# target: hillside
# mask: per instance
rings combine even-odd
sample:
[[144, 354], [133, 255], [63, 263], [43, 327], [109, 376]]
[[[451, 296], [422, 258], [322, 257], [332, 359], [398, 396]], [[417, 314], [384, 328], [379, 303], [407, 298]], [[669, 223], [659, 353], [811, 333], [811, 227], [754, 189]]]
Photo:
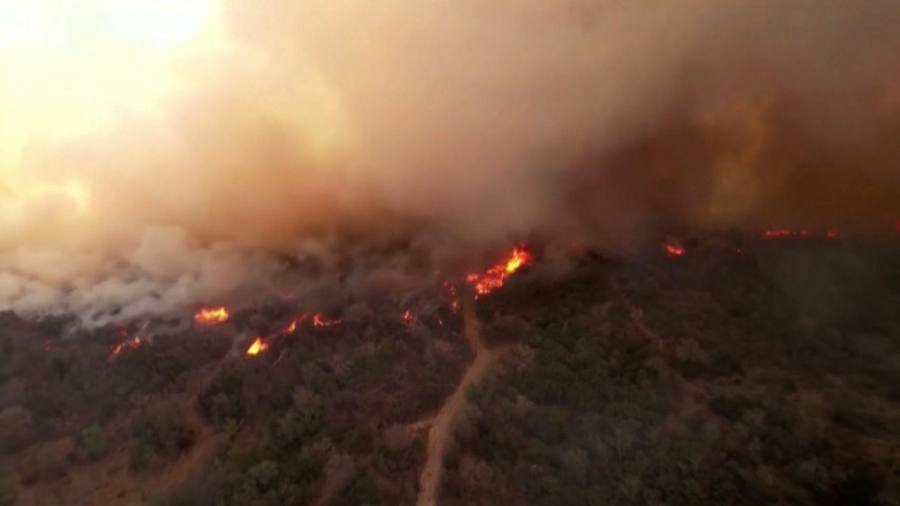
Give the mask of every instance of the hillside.
[[[288, 301], [275, 301], [235, 312], [218, 325], [201, 324], [146, 340], [139, 325], [63, 337], [64, 320], [27, 321], [8, 313], [0, 319], [0, 435], [3, 471], [0, 480], [0, 505], [369, 505], [428, 504], [454, 505], [765, 504], [900, 504], [900, 246], [894, 241], [783, 237], [710, 247], [689, 241], [651, 255], [613, 258], [594, 253], [572, 254], [573, 267], [560, 274], [541, 262], [524, 266], [495, 286], [480, 280], [449, 295], [442, 286], [410, 305], [388, 300], [362, 302], [342, 314], [310, 316]], [[254, 335], [266, 336], [251, 357], [246, 353]]]

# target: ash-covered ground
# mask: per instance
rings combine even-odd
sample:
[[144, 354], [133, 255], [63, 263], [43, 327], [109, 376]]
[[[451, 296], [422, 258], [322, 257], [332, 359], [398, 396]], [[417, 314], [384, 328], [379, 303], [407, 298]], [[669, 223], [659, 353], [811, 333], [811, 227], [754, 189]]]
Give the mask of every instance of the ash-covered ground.
[[653, 250], [613, 256], [573, 247], [563, 255], [544, 254], [537, 248], [517, 248], [479, 274], [439, 281], [406, 297], [359, 298], [346, 306], [274, 297], [239, 307], [210, 307], [198, 312], [193, 322], [155, 320], [73, 333], [66, 319], [27, 320], [6, 312], [0, 328], [0, 440], [3, 471], [0, 481], [0, 505], [207, 505], [518, 504], [539, 505], [642, 504], [897, 504], [900, 499], [900, 237], [852, 237], [832, 232], [772, 231], [762, 235], [730, 234], [670, 237]]

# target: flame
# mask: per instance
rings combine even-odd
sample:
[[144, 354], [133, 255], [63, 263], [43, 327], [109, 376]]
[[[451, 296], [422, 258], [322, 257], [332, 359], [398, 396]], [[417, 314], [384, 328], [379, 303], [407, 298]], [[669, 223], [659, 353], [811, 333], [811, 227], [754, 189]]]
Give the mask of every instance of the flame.
[[765, 231], [764, 236], [767, 238], [790, 237], [791, 236], [801, 236], [805, 237], [809, 234], [806, 229], [798, 231], [786, 229], [776, 229]]
[[125, 349], [130, 348], [134, 349], [139, 347], [141, 345], [141, 341], [140, 337], [136, 337], [132, 339], [134, 340], [124, 342], [117, 345], [112, 349], [112, 355], [115, 356]]
[[245, 353], [245, 356], [250, 357], [255, 356], [268, 349], [269, 345], [265, 342], [259, 337], [257, 337], [252, 344]]
[[296, 331], [299, 325], [311, 320], [314, 327], [330, 327], [342, 324], [341, 320], [337, 319], [332, 320], [326, 319], [319, 313], [304, 313], [299, 317], [291, 321], [285, 328], [271, 336], [270, 339], [279, 336], [284, 335], [284, 336], [292, 334]]
[[325, 319], [319, 314], [315, 314], [312, 318], [314, 326], [319, 327], [329, 327], [339, 325], [342, 323], [339, 319], [331, 320]]
[[406, 323], [410, 323], [413, 319], [413, 317], [410, 311], [410, 310], [407, 309], [401, 316], [401, 319]]
[[670, 244], [664, 244], [664, 248], [667, 254], [674, 257], [681, 256], [685, 254], [685, 248], [678, 246]]
[[194, 318], [197, 323], [208, 325], [213, 325], [223, 323], [229, 319], [230, 315], [225, 307], [217, 307], [219, 308], [202, 309], [197, 313], [195, 314]]
[[[770, 230], [766, 230], [763, 234], [765, 238], [774, 238], [797, 237], [807, 237], [811, 235], [806, 229], [795, 230], [787, 229], [772, 229]], [[838, 237], [838, 232], [832, 229], [825, 232], [825, 237], [829, 239], [834, 239]]]
[[[470, 274], [466, 276], [465, 281], [473, 286], [475, 291], [475, 297], [483, 296], [502, 286], [506, 279], [522, 267], [530, 263], [532, 259], [530, 254], [522, 247], [518, 247], [513, 249], [509, 256], [505, 260], [490, 268], [483, 274]], [[455, 295], [452, 291], [450, 295]]]
[[451, 301], [450, 303], [451, 309], [455, 314], [459, 309], [459, 304], [456, 292], [456, 288], [453, 284], [448, 281], [443, 281], [443, 285], [447, 291], [448, 294]]

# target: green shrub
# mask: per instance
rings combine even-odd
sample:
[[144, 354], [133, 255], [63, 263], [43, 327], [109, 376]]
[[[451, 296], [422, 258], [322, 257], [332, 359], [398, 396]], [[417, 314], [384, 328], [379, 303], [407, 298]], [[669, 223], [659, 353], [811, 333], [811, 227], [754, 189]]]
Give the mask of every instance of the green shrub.
[[150, 467], [154, 464], [161, 465], [163, 461], [173, 459], [192, 446], [195, 441], [195, 434], [189, 425], [185, 423], [178, 406], [173, 403], [163, 403], [148, 411], [143, 413], [136, 417], [132, 424], [131, 431], [131, 440], [129, 454], [129, 466], [132, 472], [139, 472]]
[[18, 474], [11, 469], [5, 468], [0, 469], [0, 506], [12, 506], [18, 498], [22, 488]]
[[105, 432], [99, 425], [91, 425], [83, 430], [80, 434], [78, 440], [79, 445], [84, 451], [88, 459], [92, 461], [97, 461], [106, 455], [108, 451], [108, 445]]

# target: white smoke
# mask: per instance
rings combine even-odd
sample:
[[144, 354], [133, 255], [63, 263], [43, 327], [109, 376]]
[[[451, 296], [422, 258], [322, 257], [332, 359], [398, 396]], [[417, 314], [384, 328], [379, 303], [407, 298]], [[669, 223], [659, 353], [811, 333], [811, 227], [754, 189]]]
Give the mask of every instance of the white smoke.
[[[221, 0], [209, 14], [216, 43], [166, 52], [149, 49], [105, 53], [107, 64], [84, 60], [92, 45], [52, 58], [37, 50], [17, 58], [20, 69], [45, 69], [27, 86], [0, 88], [0, 106], [21, 122], [37, 115], [60, 127], [21, 141], [15, 154], [4, 153], [0, 183], [0, 308], [24, 313], [63, 312], [79, 314], [88, 325], [181, 311], [240, 290], [267, 288], [285, 272], [280, 256], [315, 256], [336, 266], [338, 229], [389, 239], [423, 223], [446, 235], [448, 244], [486, 245], [526, 232], [564, 233], [584, 231], [573, 216], [568, 187], [584, 172], [585, 160], [601, 160], [589, 172], [606, 173], [604, 157], [651, 138], [676, 120], [725, 109], [750, 81], [765, 89], [808, 94], [820, 106], [797, 122], [821, 139], [867, 138], [872, 124], [854, 99], [900, 88], [900, 83], [881, 79], [898, 50], [900, 9], [894, 2], [808, 4], [800, 1], [674, 2], [519, 1], [498, 3], [381, 1], [371, 2]], [[608, 185], [590, 201], [595, 235], [635, 234], [652, 203], [641, 201], [666, 190], [699, 209], [692, 185], [671, 185], [670, 180], [698, 181], [695, 172], [676, 163], [668, 180], [636, 165], [629, 168], [636, 186]], [[764, 209], [769, 186], [761, 185], [727, 218], [737, 223]], [[30, 102], [35, 110], [14, 107], [10, 97], [22, 98], [26, 89], [57, 102]], [[741, 161], [745, 180], [764, 181], [750, 159]], [[765, 72], [747, 74], [748, 63], [764, 61]], [[875, 174], [879, 185], [898, 182], [884, 171]], [[69, 91], [58, 91], [60, 75], [72, 82]], [[14, 126], [0, 118], [0, 132], [14, 132]], [[110, 99], [139, 97], [134, 105]], [[719, 174], [708, 185], [722, 185]], [[861, 200], [841, 204], [844, 211]]]

